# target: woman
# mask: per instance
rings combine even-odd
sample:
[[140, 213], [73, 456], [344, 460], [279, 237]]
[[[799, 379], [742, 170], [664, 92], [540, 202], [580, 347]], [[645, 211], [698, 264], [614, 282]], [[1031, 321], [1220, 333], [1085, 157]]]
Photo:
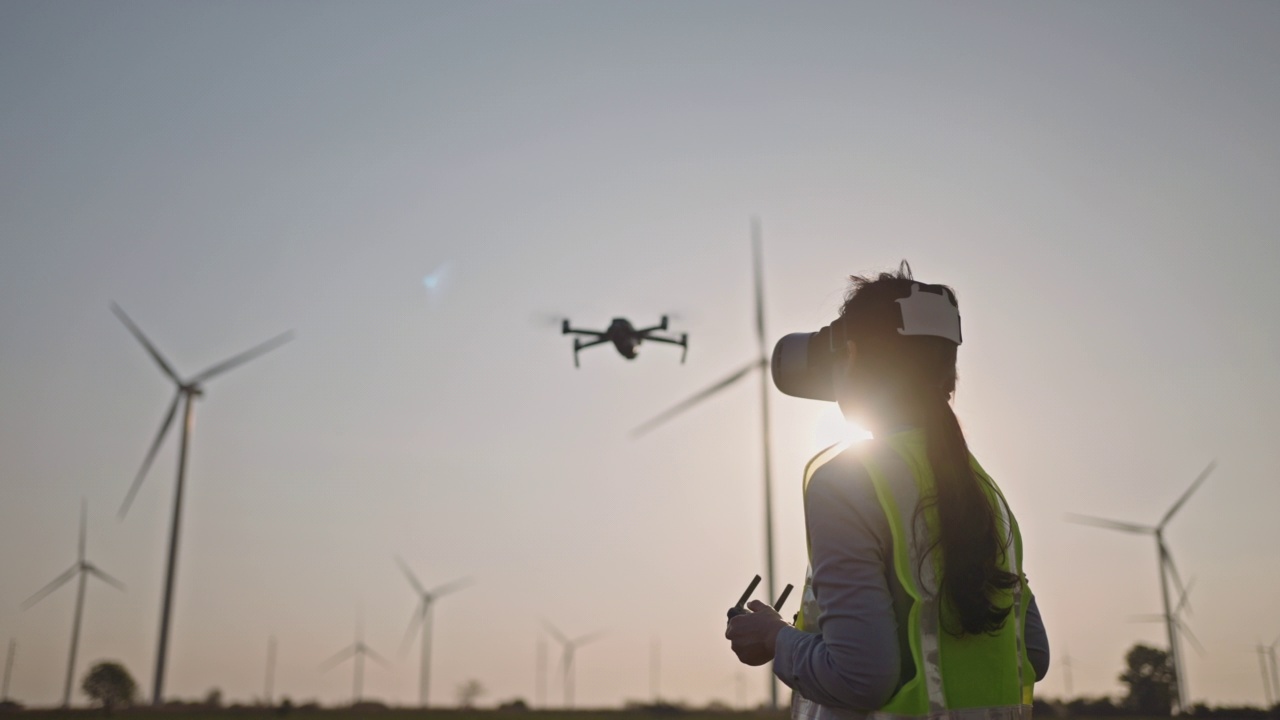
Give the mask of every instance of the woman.
[[1032, 684], [1048, 671], [1048, 639], [1021, 567], [1021, 540], [1016, 522], [997, 486], [970, 455], [963, 433], [949, 403], [956, 385], [956, 352], [961, 340], [958, 308], [951, 288], [917, 282], [904, 260], [897, 273], [854, 278], [838, 320], [808, 340], [809, 371], [803, 383], [779, 374], [775, 355], [775, 382], [790, 395], [837, 400], [844, 415], [870, 429], [875, 439], [822, 452], [806, 468], [805, 510], [810, 566], [800, 613], [793, 628], [765, 603], [752, 602], [749, 613], [731, 619], [726, 634], [740, 661], [753, 666], [773, 661], [776, 676], [793, 689], [792, 717], [836, 717], [874, 713], [879, 717], [955, 717], [1011, 718], [1029, 716]]

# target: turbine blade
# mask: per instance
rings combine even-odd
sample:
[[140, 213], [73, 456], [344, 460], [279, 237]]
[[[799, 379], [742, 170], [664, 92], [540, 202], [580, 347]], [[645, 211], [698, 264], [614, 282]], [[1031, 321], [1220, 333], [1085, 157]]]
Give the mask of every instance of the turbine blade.
[[79, 562], [83, 563], [85, 559], [86, 551], [87, 521], [87, 501], [82, 497], [81, 509], [80, 528], [78, 551]]
[[287, 331], [269, 340], [213, 366], [198, 374], [192, 379], [192, 383], [202, 382], [258, 357], [291, 340], [293, 336], [293, 331]]
[[1185, 599], [1188, 590], [1182, 581], [1181, 577], [1171, 554], [1161, 539], [1160, 544], [1161, 553], [1168, 568], [1173, 577], [1180, 598]]
[[1191, 577], [1183, 591], [1178, 604], [1174, 612], [1175, 616], [1179, 614], [1186, 608], [1188, 614], [1192, 614], [1192, 609], [1189, 602], [1189, 596], [1192, 589], [1195, 585], [1197, 577]]
[[1167, 524], [1174, 515], [1185, 503], [1189, 498], [1208, 477], [1216, 467], [1216, 460], [1209, 463], [1187, 490], [1167, 512], [1157, 526], [1162, 528]]
[[575, 649], [582, 647], [582, 646], [598, 640], [606, 634], [605, 630], [600, 630], [580, 637], [573, 640], [572, 644]]
[[567, 637], [549, 621], [544, 618], [542, 621], [544, 626], [555, 639], [563, 645], [567, 647], [571, 645], [571, 644]]
[[1163, 622], [1166, 620], [1166, 616], [1159, 614], [1146, 614], [1142, 615], [1133, 615], [1128, 618], [1129, 622]]
[[399, 654], [403, 659], [411, 643], [415, 631], [423, 620], [425, 612], [425, 602], [420, 602], [419, 607], [415, 609], [408, 625], [399, 650]]
[[390, 664], [374, 650], [364, 645], [363, 650], [365, 654], [383, 667], [390, 667]]
[[752, 361], [727, 377], [704, 390], [696, 394], [640, 425], [630, 433], [633, 438], [641, 436], [645, 434], [691, 407], [712, 396], [740, 380], [752, 371], [765, 366], [766, 361], [761, 358]]
[[122, 591], [128, 590], [123, 583], [99, 569], [95, 566], [86, 564], [85, 568], [87, 572], [97, 577], [103, 581]]
[[132, 484], [118, 513], [118, 517], [122, 518], [126, 516], [134, 498], [140, 487], [175, 417], [182, 394], [180, 389], [175, 394], [159, 430], [145, 457], [142, 465]]
[[762, 254], [762, 236], [759, 218], [752, 218], [752, 240], [754, 285], [755, 319], [756, 333], [761, 358], [765, 356], [765, 338], [764, 315]]
[[53, 592], [59, 587], [73, 578], [80, 569], [79, 563], [56, 578], [36, 593], [29, 598], [22, 604], [21, 609], [26, 610]]
[[120, 306], [113, 302], [111, 306], [112, 311], [124, 324], [131, 333], [145, 348], [166, 375], [176, 384], [182, 384], [180, 379], [170, 365], [149, 341], [138, 327], [123, 310]]
[[427, 591], [401, 557], [397, 555], [394, 559], [412, 586], [419, 595], [428, 595]]
[[1072, 513], [1068, 513], [1066, 518], [1069, 522], [1140, 534], [1152, 534], [1155, 529], [1150, 527], [1135, 524], [1076, 514]]
[[1199, 655], [1203, 656], [1206, 655], [1205, 649], [1198, 639], [1188, 626], [1180, 620], [1175, 620], [1176, 624], [1181, 632], [1185, 632], [1188, 638], [1196, 649]]
[[345, 648], [321, 664], [318, 668], [320, 672], [326, 672], [351, 657], [357, 652], [358, 645], [352, 645]]
[[435, 600], [441, 597], [461, 590], [475, 583], [471, 578], [462, 578], [433, 588], [428, 594]]

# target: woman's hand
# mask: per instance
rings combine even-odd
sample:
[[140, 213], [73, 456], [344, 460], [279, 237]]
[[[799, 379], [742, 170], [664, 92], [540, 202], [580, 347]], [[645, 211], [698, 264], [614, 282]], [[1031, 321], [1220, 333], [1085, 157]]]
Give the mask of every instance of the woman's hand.
[[725, 637], [731, 641], [731, 648], [741, 662], [753, 666], [763, 665], [773, 660], [778, 632], [787, 624], [771, 606], [759, 600], [753, 600], [746, 606], [751, 612], [741, 614], [729, 619]]

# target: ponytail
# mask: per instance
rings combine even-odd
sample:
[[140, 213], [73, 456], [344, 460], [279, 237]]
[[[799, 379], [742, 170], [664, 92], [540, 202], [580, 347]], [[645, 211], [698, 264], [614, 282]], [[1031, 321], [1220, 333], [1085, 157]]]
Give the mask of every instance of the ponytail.
[[[933, 551], [940, 546], [943, 556], [943, 568], [940, 590], [953, 609], [960, 628], [946, 628], [954, 635], [994, 633], [1002, 627], [1011, 610], [1011, 606], [998, 603], [993, 596], [1013, 588], [1020, 582], [1020, 577], [999, 567], [1007, 555], [1008, 548], [984, 481], [973, 470], [966, 441], [958, 421], [945, 396], [930, 404], [924, 419], [926, 454], [934, 475], [936, 496], [932, 499], [938, 516], [939, 534]], [[929, 561], [927, 552], [922, 561]]]

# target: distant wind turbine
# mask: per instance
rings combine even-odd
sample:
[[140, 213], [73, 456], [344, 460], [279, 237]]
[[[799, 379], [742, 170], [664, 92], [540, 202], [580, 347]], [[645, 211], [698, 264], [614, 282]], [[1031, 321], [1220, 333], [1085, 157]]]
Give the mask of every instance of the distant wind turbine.
[[651, 638], [650, 657], [650, 691], [653, 703], [658, 703], [660, 699], [659, 683], [660, 679], [660, 669], [661, 649], [660, 638], [656, 634]]
[[[72, 579], [78, 577], [78, 585], [70, 648], [63, 696], [62, 707], [69, 707], [74, 680], [74, 674], [84, 605], [87, 577], [91, 575], [123, 591], [125, 586], [86, 560], [87, 508], [82, 500], [80, 529], [77, 562], [70, 568], [24, 602], [22, 606], [23, 611], [28, 609]], [[6, 669], [5, 693], [7, 697], [8, 673]], [[12, 657], [13, 645], [9, 650]]]
[[1265, 709], [1269, 709], [1280, 703], [1280, 672], [1277, 668], [1277, 647], [1280, 643], [1280, 637], [1277, 637], [1269, 646], [1260, 641], [1253, 647], [1258, 656], [1266, 701]]
[[10, 638], [7, 655], [2, 686], [0, 689], [0, 702], [9, 700], [9, 691], [12, 668], [14, 662], [16, 651], [16, 640]]
[[576, 650], [585, 645], [600, 638], [605, 632], [597, 631], [571, 640], [548, 621], [544, 620], [544, 626], [561, 645], [563, 649], [562, 659], [563, 687], [563, 700], [565, 707], [571, 709], [574, 703], [574, 659]]
[[1064, 672], [1064, 701], [1070, 700], [1074, 696], [1072, 671], [1073, 659], [1069, 652], [1069, 648], [1064, 646], [1064, 651], [1062, 661], [1062, 665]]
[[444, 596], [462, 589], [473, 582], [469, 579], [461, 579], [427, 590], [401, 558], [397, 557], [396, 561], [419, 598], [419, 605], [415, 610], [406, 631], [404, 646], [410, 641], [415, 630], [421, 628], [420, 644], [421, 648], [420, 681], [420, 705], [424, 708], [428, 706], [429, 677], [431, 642], [432, 609], [435, 601]]
[[1255, 647], [1258, 656], [1264, 690], [1265, 704], [1264, 709], [1270, 709], [1275, 703], [1274, 695], [1268, 665], [1269, 647], [1258, 641]]
[[545, 637], [539, 633], [536, 641], [535, 650], [535, 707], [542, 709], [546, 707], [547, 661], [547, 649]]
[[1272, 678], [1272, 686], [1274, 689], [1276, 703], [1280, 703], [1280, 665], [1277, 661], [1277, 647], [1280, 646], [1280, 636], [1278, 636], [1268, 647], [1268, 653], [1270, 661]]
[[264, 696], [265, 704], [268, 708], [273, 706], [273, 691], [277, 649], [277, 642], [275, 636], [273, 635], [269, 637], [267, 655], [264, 689]]
[[124, 311], [112, 302], [112, 310], [130, 332], [143, 346], [165, 375], [174, 383], [176, 390], [159, 430], [128, 492], [119, 512], [121, 519], [125, 516], [174, 420], [180, 402], [184, 404], [183, 421], [162, 602], [161, 619], [153, 687], [153, 705], [162, 704], [167, 652], [171, 620], [171, 610], [175, 579], [188, 449], [193, 425], [193, 401], [203, 395], [202, 383], [260, 356], [291, 339], [293, 333], [287, 332], [208, 368], [185, 381], [180, 378], [171, 366]]
[[[771, 480], [771, 448], [769, 414], [769, 358], [765, 332], [761, 226], [758, 218], [753, 218], [751, 223], [754, 285], [754, 315], [757, 345], [757, 356], [745, 365], [718, 382], [697, 393], [644, 423], [632, 431], [633, 438], [645, 434], [692, 407], [724, 390], [755, 371], [759, 371], [762, 432], [764, 495], [765, 575], [767, 597], [776, 598], [775, 590], [773, 518]], [[771, 708], [776, 709], [778, 705], [778, 691], [776, 679], [772, 673], [768, 673]]]
[[363, 642], [363, 632], [361, 623], [357, 623], [355, 642], [343, 649], [320, 665], [319, 670], [324, 673], [349, 659], [354, 658], [353, 665], [353, 705], [358, 704], [362, 698], [364, 659], [366, 655], [384, 667], [389, 667], [387, 661]]
[[1172, 699], [1175, 713], [1181, 713], [1187, 706], [1185, 678], [1178, 641], [1179, 622], [1170, 600], [1168, 578], [1171, 574], [1185, 600], [1186, 591], [1164, 539], [1164, 531], [1172, 518], [1213, 471], [1216, 465], [1215, 461], [1209, 463], [1206, 467], [1155, 526], [1150, 526], [1074, 514], [1067, 515], [1070, 521], [1130, 533], [1151, 535], [1155, 537], [1158, 554], [1158, 566], [1164, 612], [1163, 616], [1166, 627], [1173, 678]]

